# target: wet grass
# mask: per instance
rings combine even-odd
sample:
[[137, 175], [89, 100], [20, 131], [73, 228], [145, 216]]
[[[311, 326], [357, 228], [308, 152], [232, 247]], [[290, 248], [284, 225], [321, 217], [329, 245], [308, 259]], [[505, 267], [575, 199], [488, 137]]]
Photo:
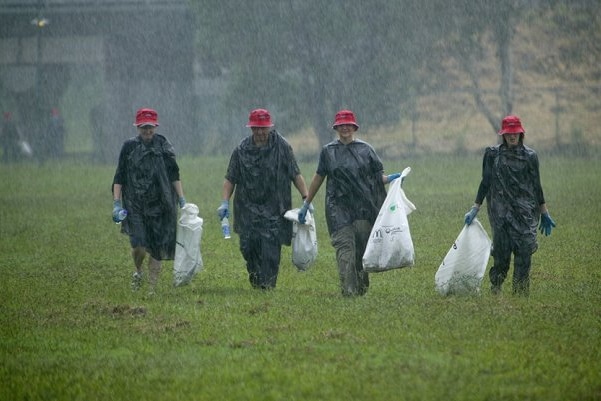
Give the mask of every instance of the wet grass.
[[[447, 156], [385, 162], [388, 171], [399, 171], [409, 164], [413, 170], [405, 185], [407, 196], [419, 209], [409, 217], [416, 254], [416, 267], [372, 275], [370, 292], [359, 300], [340, 297], [333, 250], [326, 235], [322, 189], [315, 203], [318, 223], [319, 258], [308, 272], [298, 273], [290, 262], [290, 249], [285, 247], [277, 290], [265, 293], [250, 290], [235, 236], [223, 241], [215, 214], [227, 160], [219, 158], [181, 159], [182, 175], [188, 201], [198, 204], [205, 220], [202, 247], [205, 268], [188, 287], [172, 288], [171, 262], [167, 262], [155, 297], [129, 291], [129, 280], [132, 269], [127, 240], [110, 220], [112, 166], [54, 162], [41, 167], [35, 165], [1, 166], [0, 215], [0, 400], [214, 400], [218, 399], [247, 400], [601, 400], [601, 301], [599, 261], [601, 249], [598, 221], [601, 211], [601, 162], [597, 160], [573, 160], [556, 157], [540, 157], [546, 198], [558, 227], [550, 237], [539, 238], [540, 247], [533, 259], [531, 298], [513, 297], [508, 290], [496, 298], [489, 294], [486, 281], [481, 296], [440, 297], [434, 289], [434, 274], [461, 227], [463, 215], [473, 201], [480, 174], [480, 155], [457, 158]], [[305, 177], [309, 180], [317, 164], [302, 164]], [[480, 216], [486, 229], [491, 233], [485, 216]]]

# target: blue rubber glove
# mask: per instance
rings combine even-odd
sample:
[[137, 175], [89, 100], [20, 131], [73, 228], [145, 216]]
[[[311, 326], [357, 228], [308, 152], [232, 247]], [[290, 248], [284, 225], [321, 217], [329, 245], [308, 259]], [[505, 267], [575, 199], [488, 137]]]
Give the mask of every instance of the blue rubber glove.
[[306, 220], [306, 215], [308, 211], [312, 208], [311, 204], [304, 201], [302, 206], [298, 213], [298, 219], [300, 224], [305, 224]]
[[217, 215], [218, 213], [219, 220], [223, 220], [223, 218], [229, 217], [229, 201], [227, 200], [223, 200], [217, 210]]
[[548, 212], [546, 213], [541, 214], [540, 226], [539, 227], [541, 234], [545, 234], [543, 235], [548, 236], [551, 234], [552, 228], [556, 227], [556, 224], [549, 214]]
[[185, 196], [181, 196], [180, 198], [179, 196], [178, 203], [180, 208], [183, 208], [186, 203], [186, 201], [184, 197]]
[[472, 223], [476, 216], [479, 210], [479, 208], [475, 206], [474, 206], [465, 214], [464, 219], [465, 224], [469, 226]]
[[394, 174], [387, 175], [387, 181], [388, 183], [392, 183], [395, 179], [399, 178], [402, 175], [399, 173], [392, 173]]
[[[309, 210], [311, 213], [311, 214], [315, 213], [315, 208], [313, 206], [313, 202], [312, 202], [310, 203], [309, 204]], [[306, 203], [305, 199], [307, 199], [307, 197], [305, 196], [303, 198], [303, 205], [305, 201]]]
[[[120, 215], [124, 210], [122, 207], [121, 201], [119, 200], [114, 200], [113, 205], [112, 218], [114, 223], [120, 223], [123, 219]], [[127, 213], [126, 210], [125, 213]]]

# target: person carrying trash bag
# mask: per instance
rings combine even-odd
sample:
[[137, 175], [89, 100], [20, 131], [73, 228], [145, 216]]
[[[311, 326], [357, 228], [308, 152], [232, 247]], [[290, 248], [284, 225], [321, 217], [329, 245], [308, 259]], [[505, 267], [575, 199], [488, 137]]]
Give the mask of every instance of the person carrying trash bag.
[[113, 221], [121, 224], [121, 232], [129, 236], [135, 268], [132, 278], [131, 286], [134, 291], [139, 290], [143, 283], [143, 262], [148, 252], [149, 284], [149, 295], [154, 292], [162, 266], [162, 260], [173, 260], [175, 254], [178, 205], [181, 209], [186, 203], [173, 147], [166, 137], [155, 132], [158, 122], [158, 116], [155, 110], [147, 108], [137, 110], [134, 125], [137, 129], [138, 135], [127, 140], [123, 143], [113, 181]]
[[312, 200], [327, 177], [325, 202], [326, 220], [332, 244], [336, 250], [336, 255], [342, 296], [361, 296], [367, 293], [369, 285], [369, 277], [362, 265], [362, 258], [374, 223], [386, 196], [385, 185], [400, 177], [400, 173], [385, 175], [382, 162], [371, 145], [361, 140], [355, 138], [355, 133], [359, 128], [354, 113], [350, 110], [340, 110], [336, 115], [332, 128], [337, 132], [338, 138], [321, 149], [317, 170], [312, 179], [307, 197], [299, 213], [299, 222], [304, 223], [307, 211], [310, 210]]
[[239, 234], [239, 247], [246, 264], [250, 284], [254, 289], [268, 290], [276, 287], [279, 270], [282, 245], [290, 245], [292, 236], [292, 222], [284, 218], [285, 212], [291, 209], [291, 181], [304, 199], [307, 194], [306, 182], [301, 174], [291, 145], [275, 130], [270, 113], [265, 109], [255, 109], [250, 112], [246, 127], [250, 128], [251, 134], [242, 140], [232, 152], [222, 188], [222, 201], [216, 212], [220, 220], [229, 217], [229, 200], [234, 193], [234, 211], [233, 231]]
[[494, 261], [489, 273], [492, 294], [499, 294], [510, 267], [511, 254], [514, 254], [513, 293], [528, 296], [530, 284], [531, 255], [538, 249], [537, 236], [537, 225], [543, 235], [548, 236], [556, 225], [547, 208], [540, 179], [538, 156], [534, 150], [524, 145], [525, 131], [518, 116], [508, 115], [503, 120], [498, 134], [502, 135], [503, 143], [489, 147], [485, 151], [482, 166], [482, 177], [474, 204], [464, 217], [465, 224], [470, 225], [476, 216], [485, 198], [487, 202], [488, 215], [493, 234], [492, 256]]

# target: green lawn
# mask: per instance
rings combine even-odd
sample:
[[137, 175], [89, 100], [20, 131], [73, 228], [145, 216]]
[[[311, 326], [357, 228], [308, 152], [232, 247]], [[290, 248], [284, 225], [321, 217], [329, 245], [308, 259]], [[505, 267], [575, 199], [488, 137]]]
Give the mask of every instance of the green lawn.
[[[403, 188], [418, 209], [408, 217], [416, 253], [416, 267], [371, 275], [371, 286], [367, 296], [351, 300], [340, 296], [333, 249], [328, 241], [323, 210], [323, 187], [315, 202], [318, 225], [319, 257], [308, 272], [297, 272], [291, 262], [290, 248], [284, 248], [277, 290], [265, 293], [250, 289], [236, 236], [223, 241], [215, 211], [219, 203], [227, 158], [180, 159], [180, 165], [187, 201], [198, 204], [204, 221], [202, 252], [205, 268], [189, 286], [177, 288], [172, 287], [172, 263], [166, 261], [156, 296], [130, 292], [129, 283], [133, 269], [128, 242], [110, 218], [112, 203], [110, 188], [114, 167], [75, 162], [0, 166], [0, 400], [490, 400], [601, 400], [601, 235], [599, 229], [601, 189], [601, 161], [541, 156], [541, 170], [547, 203], [558, 226], [550, 237], [539, 237], [539, 250], [533, 257], [531, 295], [528, 299], [512, 296], [509, 283], [500, 297], [491, 296], [485, 279], [481, 295], [441, 297], [434, 289], [434, 274], [461, 229], [464, 214], [471, 206], [479, 182], [481, 155], [461, 157], [435, 156], [384, 163], [389, 173], [411, 166], [412, 171]], [[308, 182], [315, 170], [316, 162], [300, 165]], [[490, 235], [486, 213], [479, 215]], [[296, 207], [302, 203], [295, 193]]]

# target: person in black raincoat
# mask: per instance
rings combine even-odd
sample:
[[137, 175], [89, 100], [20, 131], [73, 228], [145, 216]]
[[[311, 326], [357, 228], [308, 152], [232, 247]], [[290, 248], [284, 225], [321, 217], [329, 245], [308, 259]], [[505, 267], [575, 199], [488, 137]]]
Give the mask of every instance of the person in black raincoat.
[[502, 119], [502, 126], [498, 134], [504, 138], [501, 144], [487, 148], [483, 157], [482, 177], [474, 204], [464, 218], [464, 223], [470, 226], [485, 198], [487, 202], [488, 216], [493, 232], [493, 245], [492, 254], [494, 261], [489, 273], [492, 293], [498, 294], [510, 268], [511, 255], [514, 254], [513, 293], [528, 296], [530, 283], [531, 255], [538, 249], [537, 236], [537, 228], [540, 219], [540, 231], [546, 235], [550, 235], [555, 223], [548, 212], [540, 180], [538, 156], [534, 150], [524, 145], [524, 130], [518, 116], [510, 115]]
[[273, 289], [276, 285], [279, 269], [282, 245], [290, 245], [292, 234], [292, 222], [284, 218], [285, 212], [291, 209], [291, 183], [293, 183], [304, 200], [307, 193], [306, 184], [298, 166], [291, 146], [273, 127], [269, 111], [265, 109], [255, 109], [250, 112], [248, 126], [251, 130], [251, 134], [242, 140], [232, 152], [222, 190], [222, 202], [217, 210], [219, 219], [229, 217], [229, 200], [234, 193], [234, 232], [239, 234], [241, 253], [245, 260], [251, 287], [259, 289]]
[[[141, 287], [143, 280], [143, 262], [148, 252], [149, 256], [148, 260], [150, 293], [154, 292], [162, 265], [161, 260], [170, 260], [174, 259], [177, 221], [177, 206], [182, 207], [186, 204], [173, 146], [165, 137], [155, 132], [158, 122], [158, 114], [154, 109], [144, 108], [137, 111], [134, 125], [138, 128], [138, 135], [125, 141], [122, 146], [117, 167], [113, 181], [113, 220], [118, 223], [122, 222], [121, 231], [129, 236], [135, 268], [132, 278], [132, 290], [136, 291]], [[127, 217], [122, 220], [119, 213], [126, 209]]]
[[332, 244], [336, 250], [336, 257], [338, 266], [341, 292], [345, 296], [365, 295], [369, 286], [369, 274], [363, 270], [362, 259], [373, 224], [386, 197], [385, 184], [389, 183], [400, 176], [399, 172], [384, 176], [383, 164], [371, 145], [353, 136], [359, 127], [351, 110], [342, 110], [337, 113], [332, 127], [338, 133], [338, 139], [324, 146], [321, 150], [318, 166], [309, 188], [309, 193], [299, 213], [299, 222], [304, 223], [310, 204], [326, 177], [327, 177], [325, 205], [327, 225]]

